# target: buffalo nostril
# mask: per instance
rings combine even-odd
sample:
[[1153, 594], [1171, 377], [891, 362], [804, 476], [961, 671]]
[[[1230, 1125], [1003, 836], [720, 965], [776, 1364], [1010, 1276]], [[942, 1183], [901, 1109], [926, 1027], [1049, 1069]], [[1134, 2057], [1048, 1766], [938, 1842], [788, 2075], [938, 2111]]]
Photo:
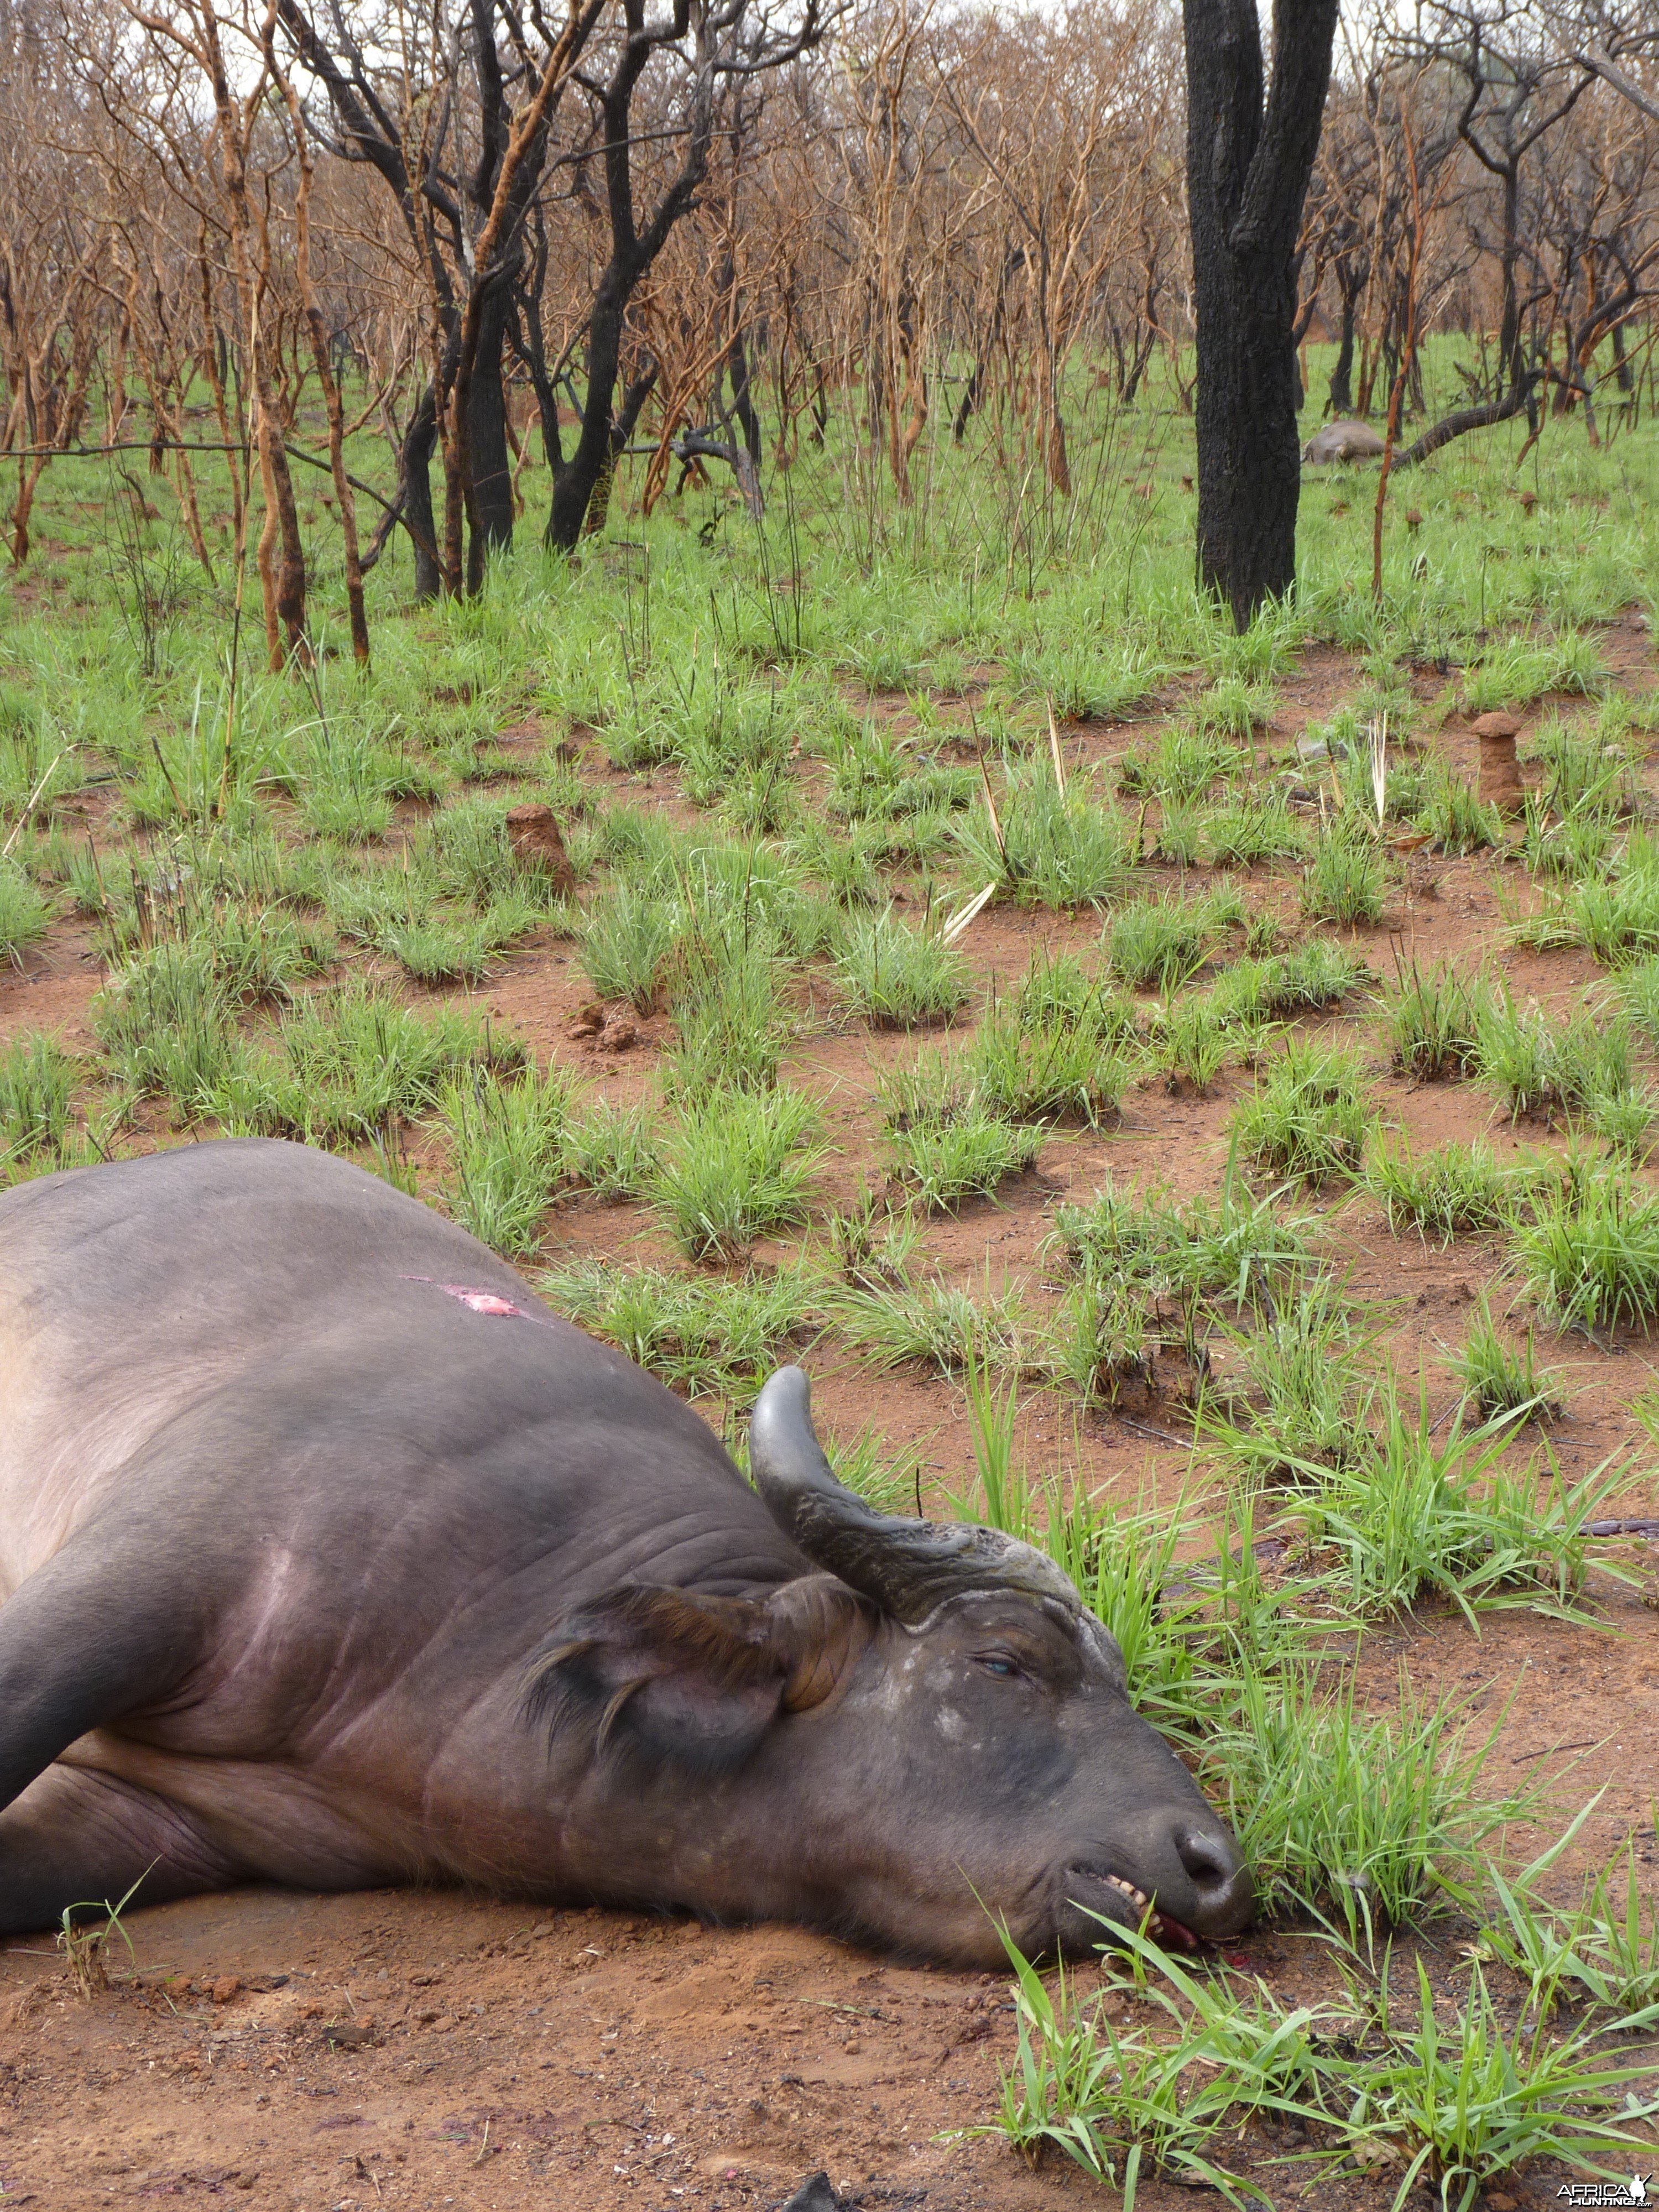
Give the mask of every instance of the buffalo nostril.
[[1223, 1887], [1231, 1881], [1236, 1870], [1236, 1858], [1220, 1838], [1200, 1830], [1183, 1827], [1176, 1832], [1173, 1838], [1183, 1870], [1200, 1890]]

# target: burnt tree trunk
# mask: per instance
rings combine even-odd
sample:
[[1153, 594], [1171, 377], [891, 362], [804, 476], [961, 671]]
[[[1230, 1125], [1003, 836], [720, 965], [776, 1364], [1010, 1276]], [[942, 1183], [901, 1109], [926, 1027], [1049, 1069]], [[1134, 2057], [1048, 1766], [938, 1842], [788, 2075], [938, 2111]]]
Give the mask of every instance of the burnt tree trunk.
[[1255, 0], [1182, 0], [1189, 113], [1187, 157], [1197, 344], [1198, 568], [1200, 586], [1224, 599], [1243, 629], [1262, 604], [1292, 589], [1300, 467], [1294, 331], [1297, 311], [1296, 252], [1304, 197], [1318, 145], [1339, 0], [1275, 0], [1273, 80], [1265, 99], [1263, 58]]
[[507, 436], [504, 366], [506, 326], [514, 294], [505, 281], [488, 297], [481, 313], [477, 343], [467, 396], [469, 459], [471, 466], [471, 526], [468, 552], [468, 589], [481, 588], [487, 554], [512, 548], [514, 520], [512, 476]]
[[732, 413], [742, 432], [748, 457], [757, 472], [763, 459], [763, 434], [758, 412], [754, 400], [751, 373], [741, 326], [734, 331], [729, 358], [729, 367]]
[[1357, 275], [1352, 264], [1340, 255], [1334, 267], [1341, 307], [1338, 356], [1329, 380], [1327, 411], [1334, 418], [1350, 416], [1353, 404], [1352, 381], [1354, 356], [1358, 308], [1368, 270]]
[[550, 456], [555, 483], [544, 540], [549, 548], [570, 552], [579, 542], [595, 489], [614, 465], [615, 447], [611, 411], [620, 361], [627, 303], [638, 276], [630, 256], [619, 265], [616, 257], [598, 286], [589, 323], [584, 403], [574, 448], [568, 462], [557, 453]]
[[404, 434], [402, 456], [403, 504], [414, 549], [416, 599], [421, 602], [438, 598], [443, 587], [443, 573], [437, 550], [437, 533], [428, 468], [437, 434], [434, 393], [429, 385], [421, 397]]

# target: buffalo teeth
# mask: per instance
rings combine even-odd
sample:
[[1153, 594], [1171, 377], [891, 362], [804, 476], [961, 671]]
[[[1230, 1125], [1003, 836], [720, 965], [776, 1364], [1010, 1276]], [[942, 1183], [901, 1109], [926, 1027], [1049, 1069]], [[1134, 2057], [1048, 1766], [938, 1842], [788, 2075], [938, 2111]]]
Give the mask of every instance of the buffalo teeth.
[[[1138, 1912], [1146, 1915], [1152, 1903], [1146, 1893], [1124, 1878], [1113, 1875], [1105, 1876], [1106, 1882], [1133, 1903]], [[1148, 1930], [1156, 1936], [1164, 1931], [1163, 1917], [1153, 1911], [1151, 1914]]]

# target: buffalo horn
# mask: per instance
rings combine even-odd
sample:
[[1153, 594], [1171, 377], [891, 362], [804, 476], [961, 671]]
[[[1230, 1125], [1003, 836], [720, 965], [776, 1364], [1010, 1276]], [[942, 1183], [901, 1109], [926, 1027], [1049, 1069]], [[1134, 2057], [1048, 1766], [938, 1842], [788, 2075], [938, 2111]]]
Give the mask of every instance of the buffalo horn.
[[811, 1424], [809, 1379], [799, 1367], [788, 1364], [773, 1374], [757, 1399], [750, 1429], [750, 1464], [755, 1485], [776, 1521], [808, 1558], [906, 1625], [919, 1626], [944, 1601], [969, 1593], [1005, 1591], [1059, 1602], [1074, 1614], [1081, 1610], [1077, 1591], [1058, 1565], [1044, 1553], [1005, 1534], [973, 1524], [914, 1521], [877, 1512], [835, 1478]]

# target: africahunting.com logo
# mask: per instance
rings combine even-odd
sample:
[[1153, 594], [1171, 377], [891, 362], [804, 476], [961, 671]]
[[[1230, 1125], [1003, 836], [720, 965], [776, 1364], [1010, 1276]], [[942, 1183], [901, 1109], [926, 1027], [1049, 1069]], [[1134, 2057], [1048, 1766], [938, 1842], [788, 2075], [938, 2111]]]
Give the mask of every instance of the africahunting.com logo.
[[1659, 2198], [1649, 2189], [1656, 2176], [1634, 2173], [1626, 2179], [1614, 2181], [1568, 2182], [1559, 2186], [1555, 2195], [1572, 2207], [1626, 2207], [1659, 2204]]

